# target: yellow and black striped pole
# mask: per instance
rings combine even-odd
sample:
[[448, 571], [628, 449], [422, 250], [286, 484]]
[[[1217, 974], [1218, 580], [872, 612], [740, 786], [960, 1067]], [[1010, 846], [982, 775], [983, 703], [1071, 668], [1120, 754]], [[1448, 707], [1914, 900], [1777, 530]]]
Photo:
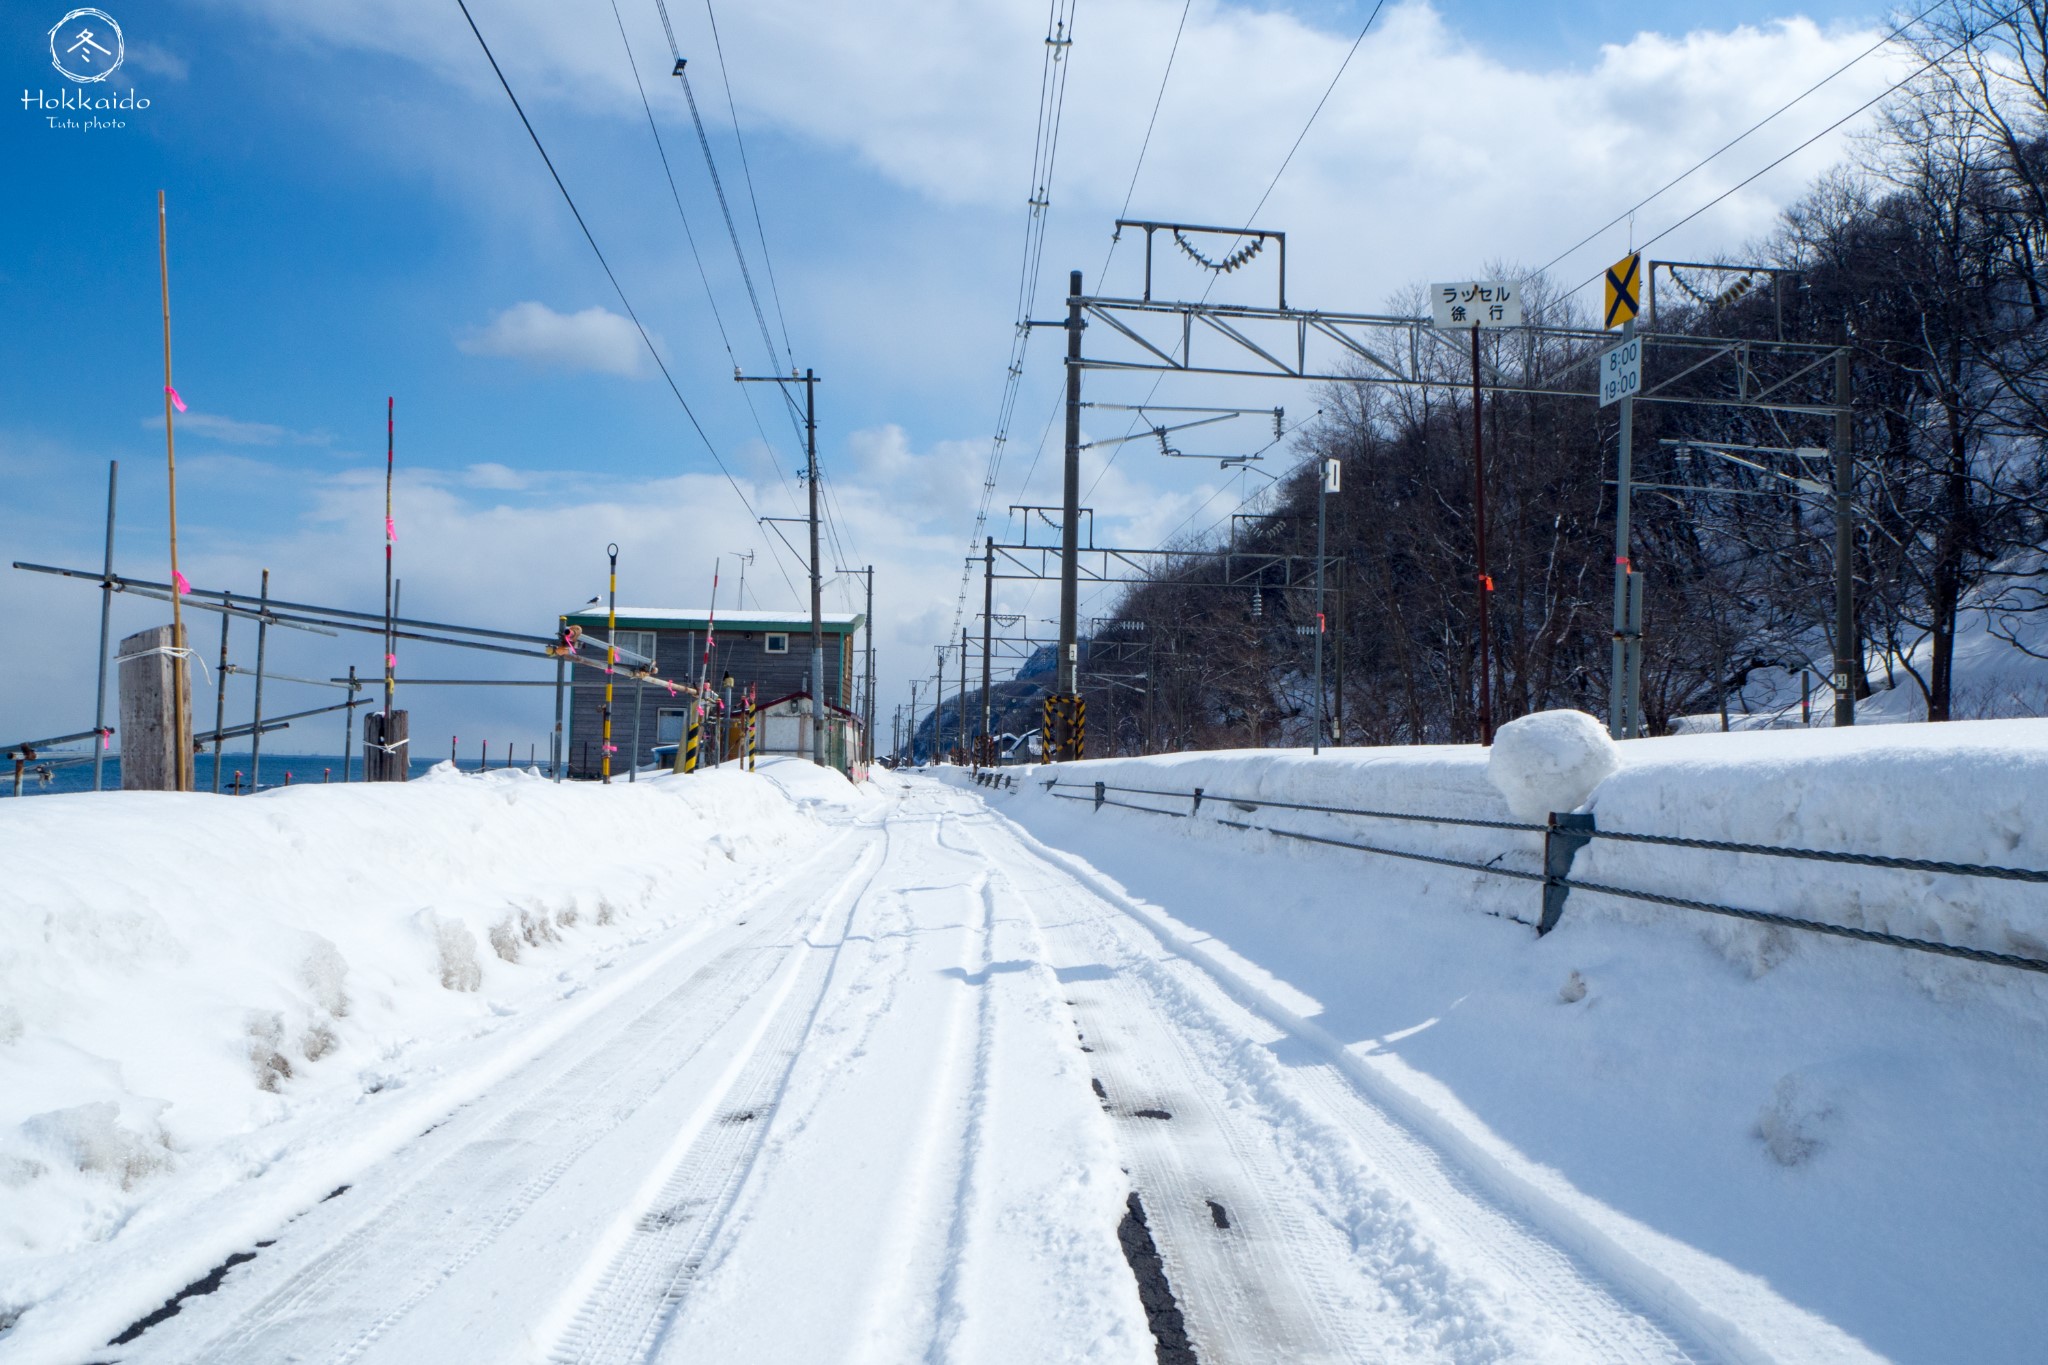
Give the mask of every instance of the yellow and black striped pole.
[[682, 771], [686, 773], [694, 773], [699, 766], [701, 734], [701, 703], [692, 706], [685, 739]]
[[607, 784], [611, 781], [613, 673], [617, 661], [616, 636], [616, 564], [619, 548], [615, 542], [607, 546], [610, 565], [609, 590], [609, 613], [606, 678], [602, 723], [601, 766], [602, 780]]
[[1083, 698], [1077, 696], [1071, 699], [1073, 718], [1071, 733], [1071, 757], [1077, 761], [1085, 758], [1086, 704]]
[[745, 729], [748, 772], [755, 771], [759, 745], [758, 709], [751, 699], [747, 707]]

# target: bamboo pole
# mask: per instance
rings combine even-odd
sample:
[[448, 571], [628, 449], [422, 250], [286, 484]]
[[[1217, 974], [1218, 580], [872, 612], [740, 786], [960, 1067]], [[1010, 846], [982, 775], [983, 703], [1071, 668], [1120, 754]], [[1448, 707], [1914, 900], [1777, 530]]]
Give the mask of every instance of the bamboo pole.
[[[167, 221], [164, 191], [158, 191], [160, 278], [163, 322], [164, 392], [168, 484], [169, 554], [173, 592], [172, 648], [179, 651], [185, 647], [179, 585], [174, 427], [174, 398], [167, 254]], [[186, 741], [190, 699], [187, 693], [190, 670], [183, 666], [183, 655], [172, 655], [173, 744], [175, 749], [174, 780], [178, 792], [192, 791], [190, 746]]]

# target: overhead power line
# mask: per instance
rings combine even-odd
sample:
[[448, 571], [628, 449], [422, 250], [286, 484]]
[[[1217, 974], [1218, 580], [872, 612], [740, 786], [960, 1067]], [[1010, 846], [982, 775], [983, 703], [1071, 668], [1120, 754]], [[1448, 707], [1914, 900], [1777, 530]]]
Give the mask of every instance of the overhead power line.
[[[1258, 201], [1245, 219], [1246, 229], [1254, 222], [1287, 170], [1363, 43], [1384, 4], [1384, 0], [1377, 1], [1324, 90]], [[1084, 495], [1083, 500], [1092, 495], [1122, 452], [1120, 444], [1112, 452]], [[1149, 403], [1163, 382], [1164, 374], [1154, 378], [1145, 401]], [[1138, 420], [1135, 416], [1125, 436], [1137, 431]], [[1205, 302], [1215, 283], [1213, 278], [1201, 297]]]
[[758, 513], [730, 471], [702, 426], [648, 333], [553, 162], [466, 5], [466, 0], [458, 0], [458, 5], [529, 136], [639, 335], [694, 430], [750, 515], [758, 520]]
[[728, 98], [728, 106], [749, 199], [761, 248], [764, 270], [767, 275], [783, 341], [785, 354], [793, 374], [795, 363], [765, 230], [746, 152], [731, 81], [711, 0], [704, 0], [722, 81]]
[[[770, 280], [772, 297], [782, 329], [785, 357], [779, 358], [730, 204], [664, 0], [655, 0], [676, 72], [681, 82], [692, 121], [764, 347], [770, 373], [780, 372], [786, 358], [793, 374], [794, 364], [786, 323], [767, 248], [765, 229], [746, 158], [730, 79], [709, 0], [706, 6], [742, 162], [744, 177], [761, 244], [763, 264]], [[800, 448], [807, 441], [803, 417], [787, 387], [778, 385], [775, 391], [782, 397], [785, 413]], [[823, 530], [836, 552], [849, 561], [829, 503], [821, 484]]]
[[[1642, 242], [1636, 249], [1641, 251], [1663, 239], [1819, 141], [1890, 97], [1967, 46], [1976, 36], [1971, 33], [1923, 63], [1869, 99], [1654, 235]], [[1604, 268], [1560, 296], [1560, 300], [1570, 297], [1604, 277]], [[2005, 22], [2021, 11], [2023, 5], [2006, 12], [1993, 22]]]
[[1859, 64], [1889, 45], [1909, 29], [1925, 20], [1925, 11], [1899, 24], [1874, 43], [1790, 99], [1594, 230], [1524, 277], [1524, 281], [1544, 273], [1686, 180], [1713, 161]]
[[[1030, 312], [1036, 296], [1074, 32], [1073, 20], [1076, 0], [1050, 0], [1034, 133], [1034, 147], [1012, 336], [996, 424], [977, 509], [974, 529], [968, 542], [969, 557], [983, 538], [996, 490], [1019, 395], [1030, 334]], [[971, 566], [963, 564], [951, 634], [957, 633], [963, 620], [972, 574]]]
[[[699, 250], [651, 107], [616, 0], [612, 0], [612, 6], [628, 64], [636, 85], [665, 176], [724, 349], [736, 372], [740, 367]], [[768, 461], [785, 493], [795, 506], [795, 499], [754, 406], [751, 391], [742, 386], [742, 393], [763, 446], [769, 453]], [[794, 598], [800, 595], [773, 541], [768, 542], [772, 559]]]

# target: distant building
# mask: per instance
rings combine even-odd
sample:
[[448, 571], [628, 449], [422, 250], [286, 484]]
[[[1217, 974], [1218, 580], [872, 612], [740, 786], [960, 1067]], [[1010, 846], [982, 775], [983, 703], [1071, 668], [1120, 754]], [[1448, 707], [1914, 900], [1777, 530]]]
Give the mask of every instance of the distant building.
[[[807, 613], [754, 610], [720, 611], [714, 624], [702, 609], [622, 607], [617, 611], [617, 647], [655, 662], [656, 678], [695, 687], [701, 674], [714, 690], [728, 673], [733, 676], [736, 709], [751, 688], [761, 706], [799, 694], [808, 700], [810, 681], [810, 621]], [[653, 748], [680, 741], [692, 699], [652, 680], [637, 682], [623, 653], [613, 681], [612, 732], [614, 775], [653, 762]], [[825, 702], [828, 708], [829, 759], [844, 770], [856, 748], [847, 732], [855, 674], [854, 634], [866, 625], [862, 613], [828, 612], [822, 615]], [[595, 778], [601, 774], [605, 673], [581, 666], [573, 669], [564, 740], [570, 778]], [[609, 640], [608, 611], [593, 608], [564, 618], [583, 632], [582, 657], [602, 661]], [[782, 725], [764, 730], [762, 752], [788, 751]], [[714, 645], [708, 663], [703, 656], [708, 632]], [[808, 723], [802, 729], [804, 752], [808, 752]]]

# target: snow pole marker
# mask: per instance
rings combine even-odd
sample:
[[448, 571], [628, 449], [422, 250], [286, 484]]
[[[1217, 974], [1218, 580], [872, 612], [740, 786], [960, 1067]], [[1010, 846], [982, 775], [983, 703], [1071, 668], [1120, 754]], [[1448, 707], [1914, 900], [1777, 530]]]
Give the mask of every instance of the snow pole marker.
[[606, 658], [606, 676], [602, 722], [601, 774], [603, 783], [609, 784], [611, 780], [611, 756], [615, 749], [611, 742], [614, 687], [613, 676], [617, 659], [616, 564], [619, 548], [615, 542], [607, 546], [610, 569], [607, 653]]

